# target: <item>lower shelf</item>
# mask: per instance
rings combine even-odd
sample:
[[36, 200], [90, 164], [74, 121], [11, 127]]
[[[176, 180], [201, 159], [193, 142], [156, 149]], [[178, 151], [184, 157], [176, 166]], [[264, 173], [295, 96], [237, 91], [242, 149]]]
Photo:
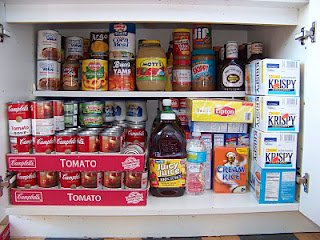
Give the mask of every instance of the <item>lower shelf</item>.
[[196, 196], [187, 195], [177, 198], [159, 198], [151, 196], [148, 196], [148, 202], [146, 206], [115, 207], [97, 206], [18, 206], [10, 205], [7, 209], [7, 215], [27, 215], [42, 216], [40, 215], [53, 216], [151, 216], [194, 215], [227, 214], [254, 213], [274, 212], [293, 211], [299, 211], [299, 203], [283, 204], [258, 204], [252, 192], [250, 192], [243, 194], [214, 194], [208, 190], [204, 195]]

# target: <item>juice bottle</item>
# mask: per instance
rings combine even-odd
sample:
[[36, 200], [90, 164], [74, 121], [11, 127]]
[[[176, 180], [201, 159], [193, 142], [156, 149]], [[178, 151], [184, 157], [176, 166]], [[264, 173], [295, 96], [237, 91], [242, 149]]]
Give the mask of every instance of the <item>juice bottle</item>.
[[186, 141], [182, 130], [177, 123], [175, 113], [171, 112], [163, 112], [161, 115], [161, 121], [159, 126], [154, 131], [151, 136], [150, 145], [149, 163], [150, 169], [150, 191], [152, 195], [159, 197], [176, 197], [181, 196], [185, 193], [186, 175], [186, 160], [187, 156], [186, 149]]

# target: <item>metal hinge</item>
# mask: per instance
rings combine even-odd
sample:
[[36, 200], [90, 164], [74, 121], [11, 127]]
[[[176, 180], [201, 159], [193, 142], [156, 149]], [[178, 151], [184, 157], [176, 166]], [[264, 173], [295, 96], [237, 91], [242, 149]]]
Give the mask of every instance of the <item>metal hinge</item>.
[[6, 188], [10, 188], [12, 186], [16, 179], [16, 175], [10, 172], [9, 171], [6, 175], [7, 176], [3, 179], [2, 175], [1, 177], [0, 175], [0, 197], [3, 196], [3, 189]]
[[4, 41], [4, 37], [10, 37], [10, 32], [8, 30], [4, 29], [4, 27], [1, 23], [0, 26], [0, 42], [3, 42]]
[[304, 192], [307, 193], [308, 193], [309, 189], [309, 175], [308, 173], [304, 173], [306, 174], [302, 177], [298, 176], [296, 180], [296, 181], [298, 184], [302, 184], [304, 189]]
[[305, 45], [305, 39], [306, 41], [309, 37], [311, 41], [311, 43], [315, 43], [316, 41], [316, 36], [315, 38], [316, 32], [316, 22], [313, 22], [311, 27], [310, 30], [306, 30], [306, 28], [305, 27], [301, 28], [301, 31], [299, 33], [295, 34], [295, 40], [299, 40], [301, 44], [301, 45]]

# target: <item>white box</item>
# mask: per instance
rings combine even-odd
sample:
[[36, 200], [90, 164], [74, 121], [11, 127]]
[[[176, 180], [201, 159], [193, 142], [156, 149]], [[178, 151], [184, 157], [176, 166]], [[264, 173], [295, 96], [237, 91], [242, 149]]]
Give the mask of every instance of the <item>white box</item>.
[[189, 127], [191, 132], [197, 131], [198, 132], [202, 132], [221, 133], [247, 133], [248, 131], [248, 124], [246, 123], [230, 123], [210, 122], [199, 122], [189, 121]]
[[299, 132], [300, 118], [300, 97], [270, 96], [248, 96], [248, 98], [255, 103], [254, 122], [254, 128], [266, 132]]
[[253, 95], [273, 95], [296, 96], [300, 96], [300, 65], [299, 61], [290, 60], [286, 59], [266, 59], [254, 61], [246, 66], [245, 78], [246, 80], [246, 94]]
[[202, 133], [201, 136], [202, 141], [204, 142], [206, 146], [206, 150], [207, 154], [206, 156], [205, 171], [205, 183], [206, 189], [212, 189], [212, 152], [213, 140], [212, 133]]
[[252, 138], [250, 149], [252, 152], [252, 161], [255, 161], [260, 167], [265, 168], [291, 168], [295, 169], [297, 161], [297, 151], [298, 133], [283, 133], [277, 132], [267, 133], [260, 131], [254, 128], [251, 133], [251, 140]]

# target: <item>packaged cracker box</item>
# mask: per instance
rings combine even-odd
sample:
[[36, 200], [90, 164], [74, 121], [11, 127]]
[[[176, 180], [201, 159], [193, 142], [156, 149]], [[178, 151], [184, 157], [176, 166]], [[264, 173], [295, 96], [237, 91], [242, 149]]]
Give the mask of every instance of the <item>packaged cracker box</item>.
[[213, 184], [213, 191], [216, 193], [242, 193], [246, 192], [247, 188], [248, 162], [248, 147], [215, 147], [214, 151]]
[[245, 77], [246, 85], [246, 94], [253, 95], [275, 95], [296, 96], [300, 96], [300, 65], [299, 61], [290, 60], [286, 59], [266, 59], [254, 61], [246, 66]]
[[254, 120], [254, 128], [266, 132], [299, 132], [300, 116], [300, 97], [269, 96], [248, 96], [247, 98], [254, 103], [255, 107]]
[[252, 139], [250, 149], [252, 152], [252, 161], [255, 161], [260, 167], [265, 168], [291, 168], [295, 169], [297, 160], [297, 151], [298, 133], [284, 133], [276, 132], [268, 133], [253, 129], [251, 134]]
[[252, 102], [237, 100], [212, 99], [198, 99], [187, 99], [187, 110], [190, 121], [209, 122], [226, 122], [249, 123], [253, 123], [253, 112], [254, 108]]
[[189, 121], [189, 127], [192, 132], [194, 131], [201, 132], [221, 133], [247, 133], [248, 131], [248, 124], [246, 123], [232, 123], [212, 122], [195, 122]]

